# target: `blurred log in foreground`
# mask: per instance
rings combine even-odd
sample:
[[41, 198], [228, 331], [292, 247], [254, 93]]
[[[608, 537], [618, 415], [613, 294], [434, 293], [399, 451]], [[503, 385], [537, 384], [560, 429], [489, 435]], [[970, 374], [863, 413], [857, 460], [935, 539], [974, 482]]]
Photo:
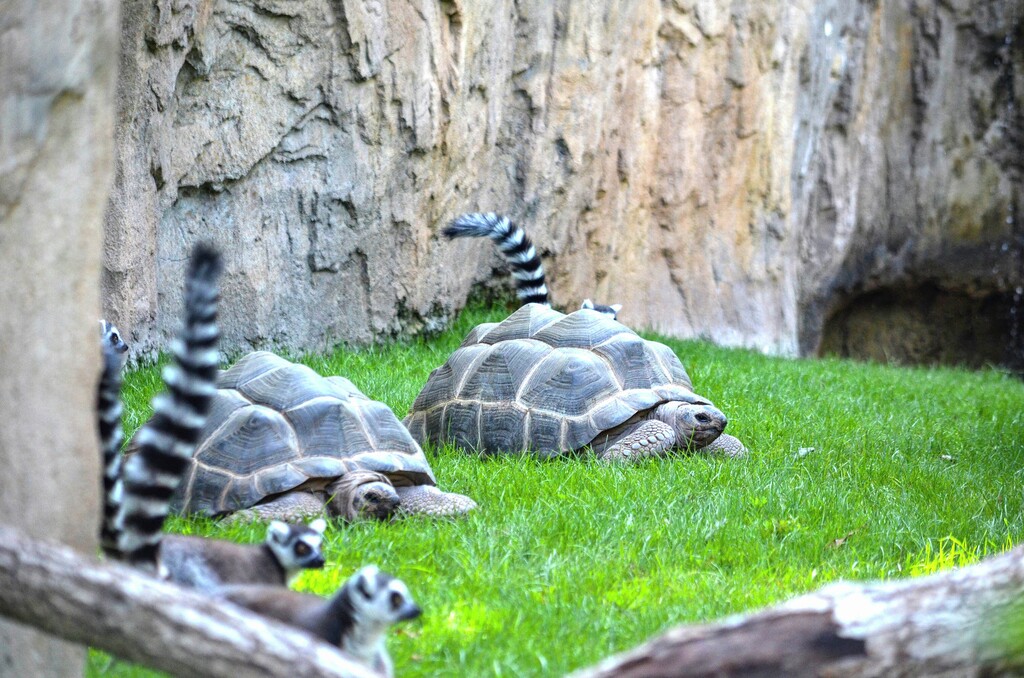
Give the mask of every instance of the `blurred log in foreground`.
[[875, 583], [837, 583], [766, 610], [710, 624], [677, 627], [628, 652], [608, 658], [596, 666], [573, 674], [575, 678], [638, 677], [651, 678], [677, 676], [716, 678], [789, 675], [843, 677], [919, 676], [940, 677], [1024, 675], [1024, 546], [964, 568], [915, 579]]

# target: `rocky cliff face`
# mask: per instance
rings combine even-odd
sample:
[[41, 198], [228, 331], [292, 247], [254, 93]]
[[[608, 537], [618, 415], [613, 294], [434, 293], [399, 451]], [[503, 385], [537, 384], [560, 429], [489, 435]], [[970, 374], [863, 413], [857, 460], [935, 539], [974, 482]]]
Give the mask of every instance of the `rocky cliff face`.
[[800, 348], [805, 352], [821, 349], [877, 358], [922, 361], [944, 359], [979, 364], [992, 360], [1024, 369], [1021, 317], [1024, 279], [1024, 227], [1019, 221], [1024, 163], [1024, 119], [1021, 114], [1024, 77], [1024, 9], [1020, 3], [944, 2], [855, 4], [821, 19], [843, 38], [834, 51], [814, 41], [809, 45], [804, 100], [798, 103], [797, 162], [793, 176], [796, 221], [800, 226], [801, 294]]
[[[527, 227], [544, 254], [555, 304], [573, 308], [585, 296], [626, 304], [621, 318], [630, 325], [786, 354], [860, 350], [863, 322], [885, 335], [889, 324], [864, 299], [897, 300], [933, 288], [967, 305], [987, 298], [1010, 317], [1022, 282], [1020, 204], [1023, 13], [1019, 2], [820, 1], [723, 3], [704, 0], [580, 3], [569, 0], [480, 3], [373, 0], [135, 0], [125, 6], [119, 98], [118, 178], [107, 219], [105, 296], [110, 314], [131, 331], [140, 352], [159, 346], [172, 329], [176, 288], [192, 241], [209, 239], [227, 251], [225, 346], [237, 348], [277, 345], [306, 349], [437, 327], [462, 305], [474, 285], [491, 279], [498, 262], [487, 242], [438, 240], [439, 227], [459, 213], [478, 209], [506, 212]], [[996, 345], [1009, 346], [1014, 325], [1008, 320]]]

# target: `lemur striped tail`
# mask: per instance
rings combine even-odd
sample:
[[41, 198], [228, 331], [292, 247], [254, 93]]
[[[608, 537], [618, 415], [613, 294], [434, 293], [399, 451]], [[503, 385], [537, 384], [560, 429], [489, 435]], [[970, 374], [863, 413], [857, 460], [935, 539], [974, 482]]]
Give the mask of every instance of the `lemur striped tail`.
[[209, 246], [197, 245], [193, 252], [185, 283], [184, 324], [171, 346], [173, 361], [161, 373], [167, 390], [153, 398], [154, 414], [133, 439], [137, 452], [126, 459], [123, 470], [123, 501], [117, 522], [119, 530], [118, 549], [126, 561], [145, 569], [155, 570], [164, 521], [169, 511], [171, 497], [189, 464], [214, 396], [218, 357], [217, 342], [220, 334], [217, 324], [218, 277], [222, 267], [220, 255]]
[[123, 440], [121, 392], [121, 356], [105, 343], [102, 348], [103, 368], [98, 386], [97, 399], [97, 415], [103, 466], [103, 477], [104, 505], [100, 533], [100, 546], [107, 556], [117, 556], [117, 531], [115, 521], [121, 502], [121, 487], [120, 480], [122, 463], [121, 446]]
[[470, 237], [488, 237], [493, 240], [503, 258], [510, 264], [517, 288], [517, 295], [523, 303], [539, 303], [550, 307], [543, 266], [530, 239], [521, 227], [513, 223], [506, 217], [491, 213], [471, 213], [462, 215], [450, 223], [442, 232], [447, 238]]

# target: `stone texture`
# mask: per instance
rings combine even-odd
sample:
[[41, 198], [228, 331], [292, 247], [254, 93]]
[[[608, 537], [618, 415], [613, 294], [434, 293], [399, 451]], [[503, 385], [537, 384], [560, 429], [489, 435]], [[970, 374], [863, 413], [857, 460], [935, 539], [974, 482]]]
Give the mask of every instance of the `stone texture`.
[[[1020, 222], [1024, 137], [1021, 101], [1024, 89], [1024, 6], [1019, 3], [963, 2], [850, 4], [844, 13], [822, 16], [844, 40], [835, 54], [808, 51], [810, 91], [823, 92], [815, 78], [834, 81], [824, 106], [799, 104], [800, 111], [819, 110], [819, 119], [800, 117], [801, 127], [824, 132], [798, 134], [797, 158], [808, 158], [807, 169], [794, 172], [794, 196], [801, 212], [800, 260], [802, 264], [800, 348], [807, 353], [819, 348], [878, 358], [884, 345], [894, 359], [930, 361], [944, 352], [952, 359], [977, 364], [988, 358], [1024, 369], [1024, 345], [1021, 341], [1021, 287], [1024, 283], [1024, 226]], [[989, 324], [989, 335], [971, 338], [980, 321]], [[845, 334], [846, 349], [830, 339]]]
[[933, 286], [978, 298], [1011, 295], [1024, 281], [1020, 225], [1022, 7], [1012, 0], [929, 2], [917, 0], [751, 0], [728, 4], [704, 0], [580, 3], [567, 0], [481, 3], [380, 0], [132, 0], [125, 5], [117, 141], [117, 181], [108, 216], [104, 293], [108, 313], [133, 335], [137, 356], [162, 345], [176, 315], [176, 289], [191, 242], [208, 238], [227, 250], [225, 347], [237, 349], [281, 345], [302, 350], [439, 327], [461, 306], [474, 285], [491, 280], [498, 260], [483, 242], [438, 240], [439, 227], [460, 212], [481, 209], [506, 212], [527, 226], [545, 257], [555, 304], [573, 308], [584, 296], [623, 303], [626, 324], [786, 354], [817, 352], [831, 323], [864, 296]]
[[[88, 554], [96, 552], [99, 509], [99, 457], [94, 410], [99, 361], [98, 332], [102, 219], [112, 178], [114, 102], [117, 58], [118, 4], [112, 0], [16, 0], [0, 6], [0, 271], [0, 421], [0, 521], [32, 536], [59, 539]], [[82, 676], [85, 650], [0, 619], [0, 676]]]

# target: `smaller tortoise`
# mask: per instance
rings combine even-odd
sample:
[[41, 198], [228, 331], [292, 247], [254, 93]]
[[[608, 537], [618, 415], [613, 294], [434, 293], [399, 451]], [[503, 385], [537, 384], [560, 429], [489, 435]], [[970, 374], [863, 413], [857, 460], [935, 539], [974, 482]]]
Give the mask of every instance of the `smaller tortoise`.
[[365, 517], [386, 519], [398, 512], [449, 515], [463, 514], [477, 505], [467, 496], [439, 491], [424, 452], [386, 405], [368, 398], [344, 377], [323, 377], [308, 367], [290, 362], [269, 352], [253, 352], [218, 374], [216, 396], [191, 464], [171, 502], [177, 512], [219, 516], [235, 512], [235, 519], [266, 519], [295, 520], [324, 513], [350, 520]]
[[592, 310], [582, 310], [566, 315], [538, 304], [526, 304], [499, 324], [487, 323], [474, 328], [445, 364], [432, 372], [405, 421], [417, 442], [452, 443], [459, 447], [487, 454], [534, 452], [545, 458], [590, 449], [604, 460], [632, 460], [689, 449], [738, 457], [746, 452], [738, 439], [722, 433], [727, 423], [726, 415], [692, 390], [691, 381], [676, 355], [666, 345], [646, 340], [612, 318]]

